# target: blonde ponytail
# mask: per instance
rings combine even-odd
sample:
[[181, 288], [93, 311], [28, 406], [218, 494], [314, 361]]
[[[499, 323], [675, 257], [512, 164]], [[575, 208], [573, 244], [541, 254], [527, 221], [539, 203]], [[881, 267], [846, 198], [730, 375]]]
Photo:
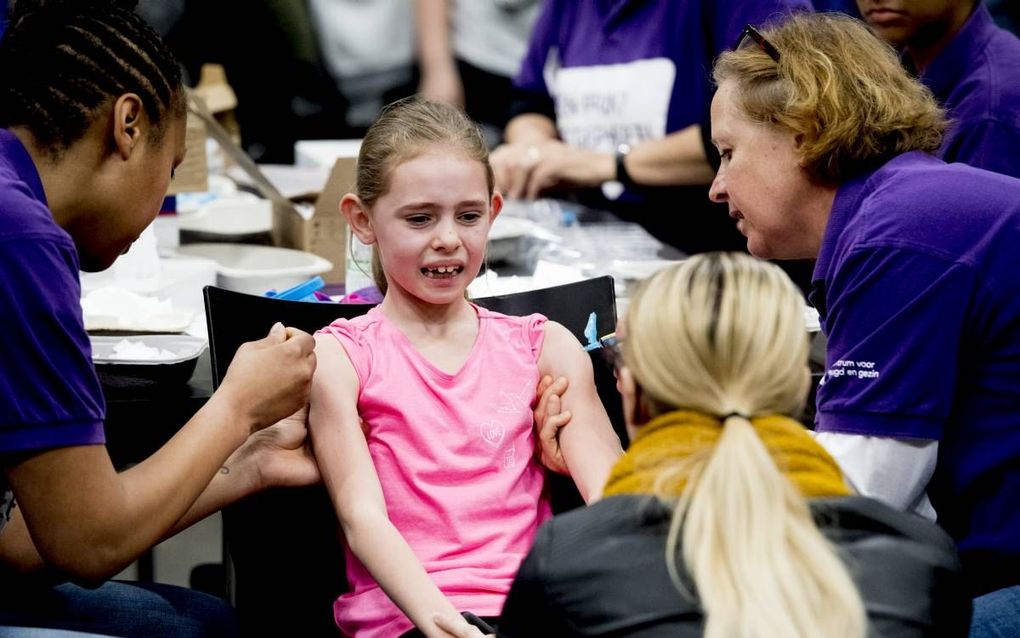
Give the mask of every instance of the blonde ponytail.
[[727, 419], [722, 434], [710, 456], [689, 468], [691, 479], [673, 516], [666, 551], [673, 582], [682, 587], [675, 565], [678, 536], [683, 536], [683, 561], [694, 580], [706, 619], [705, 638], [818, 638], [862, 638], [866, 632], [866, 619], [862, 601], [846, 567], [815, 525], [806, 502], [778, 468], [748, 420], [735, 415]]
[[654, 415], [683, 408], [709, 415], [727, 415], [716, 443], [706, 442], [702, 452], [678, 459], [671, 471], [659, 476], [657, 490], [665, 499], [671, 486], [684, 485], [666, 542], [666, 557], [673, 582], [685, 592], [676, 553], [682, 535], [682, 564], [691, 576], [706, 617], [706, 638], [821, 637], [864, 638], [868, 626], [863, 604], [846, 566], [815, 525], [804, 497], [781, 471], [747, 415], [794, 415], [801, 409], [807, 388], [807, 342], [801, 294], [778, 267], [738, 253], [707, 253], [656, 273], [634, 294], [628, 310], [623, 348], [624, 361], [642, 391], [644, 408]]

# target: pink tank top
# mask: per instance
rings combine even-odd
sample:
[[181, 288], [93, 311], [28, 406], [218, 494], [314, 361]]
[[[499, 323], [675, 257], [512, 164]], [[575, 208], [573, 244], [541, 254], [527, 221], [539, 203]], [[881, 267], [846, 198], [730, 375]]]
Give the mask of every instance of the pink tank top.
[[[531, 409], [539, 376], [537, 362], [544, 337], [545, 316], [510, 317], [478, 307], [479, 331], [470, 355], [456, 375], [441, 371], [420, 355], [403, 333], [377, 308], [354, 320], [338, 320], [320, 332], [332, 333], [346, 350], [360, 380], [358, 410], [367, 427], [367, 441], [391, 519], [440, 590], [462, 611], [471, 611], [480, 616], [498, 616], [519, 564], [531, 547], [539, 525], [552, 515], [544, 493], [544, 472], [534, 457], [533, 415]], [[363, 565], [347, 550], [347, 576], [351, 591], [334, 602], [334, 617], [343, 634], [357, 638], [395, 637], [414, 626], [378, 586]]]

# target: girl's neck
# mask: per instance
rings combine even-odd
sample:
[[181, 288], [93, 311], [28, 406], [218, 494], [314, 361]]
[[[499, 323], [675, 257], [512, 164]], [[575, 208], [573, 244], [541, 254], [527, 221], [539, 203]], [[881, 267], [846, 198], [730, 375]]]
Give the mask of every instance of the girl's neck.
[[418, 299], [389, 290], [378, 308], [386, 315], [387, 319], [396, 325], [407, 335], [429, 335], [433, 337], [441, 337], [452, 332], [460, 332], [465, 322], [477, 323], [477, 313], [467, 299], [461, 299], [451, 304], [438, 305], [425, 303]]
[[476, 309], [464, 298], [452, 304], [438, 305], [421, 304], [420, 300], [406, 298], [388, 293], [379, 307], [387, 320], [399, 330], [418, 353], [433, 366], [447, 374], [454, 375], [461, 370], [471, 355], [480, 331], [480, 324]]

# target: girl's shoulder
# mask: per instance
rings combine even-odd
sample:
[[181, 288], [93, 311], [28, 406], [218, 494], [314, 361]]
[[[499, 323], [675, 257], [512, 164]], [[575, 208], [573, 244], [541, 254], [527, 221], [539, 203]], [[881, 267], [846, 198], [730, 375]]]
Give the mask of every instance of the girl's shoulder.
[[338, 318], [326, 326], [316, 331], [316, 335], [329, 334], [343, 341], [359, 343], [370, 341], [372, 333], [384, 328], [384, 324], [381, 320], [383, 315], [374, 306], [364, 314], [356, 317], [348, 318]]
[[511, 339], [520, 335], [532, 349], [540, 349], [545, 333], [545, 327], [548, 321], [547, 317], [539, 313], [534, 313], [522, 316], [505, 314], [490, 310], [476, 305], [479, 321], [486, 326], [486, 333], [495, 338]]

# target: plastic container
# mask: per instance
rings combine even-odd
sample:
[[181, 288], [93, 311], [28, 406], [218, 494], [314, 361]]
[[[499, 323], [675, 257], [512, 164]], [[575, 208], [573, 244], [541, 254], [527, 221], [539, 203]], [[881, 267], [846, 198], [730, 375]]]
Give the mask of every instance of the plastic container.
[[[133, 335], [129, 336], [90, 336], [93, 360], [102, 385], [107, 388], [118, 389], [150, 388], [160, 385], [180, 385], [186, 383], [194, 372], [198, 358], [209, 344], [205, 338], [186, 335]], [[130, 358], [116, 353], [117, 345], [126, 340], [131, 344], [171, 353], [173, 357], [161, 358]]]
[[494, 222], [489, 234], [487, 249], [487, 259], [491, 262], [523, 263], [526, 259], [528, 253], [526, 243], [536, 225], [533, 221], [517, 217], [505, 216], [498, 216]]
[[372, 274], [372, 258], [373, 250], [371, 246], [363, 244], [352, 232], [348, 224], [345, 229], [345, 239], [347, 247], [345, 269], [345, 290], [349, 292], [371, 287], [375, 284]]
[[264, 293], [265, 296], [283, 300], [300, 301], [309, 302], [332, 301], [329, 297], [323, 293], [318, 293], [325, 285], [323, 279], [319, 276], [315, 276], [309, 280], [283, 291], [269, 290]]
[[179, 226], [185, 243], [192, 242], [239, 242], [268, 243], [272, 226], [272, 203], [268, 200], [258, 198], [248, 193], [239, 193], [234, 195], [222, 197], [206, 204], [193, 213], [180, 215]]
[[197, 243], [179, 246], [179, 254], [212, 259], [217, 265], [217, 285], [230, 290], [260, 295], [271, 289], [284, 290], [305, 282], [310, 278], [328, 272], [334, 265], [320, 256], [307, 252], [279, 247], [233, 243]]

